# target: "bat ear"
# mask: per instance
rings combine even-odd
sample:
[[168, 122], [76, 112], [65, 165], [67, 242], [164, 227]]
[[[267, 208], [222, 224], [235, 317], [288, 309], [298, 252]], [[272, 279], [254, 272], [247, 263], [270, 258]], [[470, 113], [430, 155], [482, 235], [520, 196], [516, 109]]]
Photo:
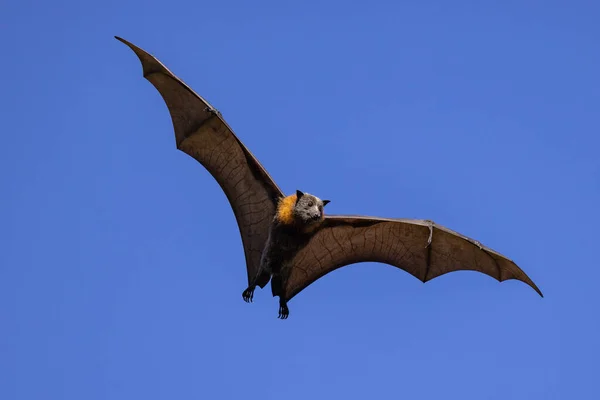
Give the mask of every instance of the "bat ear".
[[299, 200], [303, 195], [304, 197], [304, 193], [302, 191], [298, 190], [296, 190], [296, 192], [297, 200]]
[[330, 204], [330, 200], [322, 200], [323, 206], [324, 208], [329, 202]]

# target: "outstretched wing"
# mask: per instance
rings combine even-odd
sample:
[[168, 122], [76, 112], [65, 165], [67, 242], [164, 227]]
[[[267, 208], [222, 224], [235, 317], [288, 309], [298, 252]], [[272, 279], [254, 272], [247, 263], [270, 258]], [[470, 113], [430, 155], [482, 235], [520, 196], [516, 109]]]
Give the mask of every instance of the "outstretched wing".
[[472, 270], [484, 273], [502, 282], [511, 279], [519, 280], [531, 286], [542, 297], [541, 292], [528, 276], [512, 261], [476, 241], [430, 221], [409, 219], [391, 219], [345, 216], [327, 216], [322, 227], [296, 256], [285, 273], [285, 299], [289, 300], [309, 285], [329, 272], [346, 265], [362, 262], [379, 262], [389, 264], [407, 272], [424, 282], [447, 273], [460, 270]]
[[191, 156], [204, 166], [215, 179], [223, 190], [233, 210], [240, 232], [244, 248], [249, 282], [256, 274], [259, 268], [261, 253], [268, 236], [269, 226], [276, 210], [277, 199], [284, 195], [259, 162], [237, 137], [218, 112], [207, 102], [170, 71], [157, 59], [143, 50], [122, 38], [115, 37], [131, 48], [140, 59], [143, 69], [143, 76], [154, 85], [166, 103], [172, 119], [177, 148]]

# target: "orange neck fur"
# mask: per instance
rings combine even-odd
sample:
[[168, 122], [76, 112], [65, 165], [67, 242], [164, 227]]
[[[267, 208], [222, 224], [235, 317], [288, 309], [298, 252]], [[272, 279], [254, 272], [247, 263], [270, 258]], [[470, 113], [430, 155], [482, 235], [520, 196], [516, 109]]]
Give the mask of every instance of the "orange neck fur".
[[294, 208], [297, 198], [296, 194], [293, 194], [280, 199], [277, 208], [277, 219], [282, 223], [287, 225], [291, 225], [295, 223], [294, 212]]

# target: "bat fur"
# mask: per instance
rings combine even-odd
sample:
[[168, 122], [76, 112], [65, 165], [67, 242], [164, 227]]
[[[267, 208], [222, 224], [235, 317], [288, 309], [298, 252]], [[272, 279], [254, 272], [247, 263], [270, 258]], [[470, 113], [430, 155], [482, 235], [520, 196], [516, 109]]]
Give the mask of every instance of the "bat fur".
[[261, 262], [257, 276], [243, 293], [244, 301], [251, 302], [256, 285], [263, 287], [271, 280], [272, 295], [280, 297], [280, 305], [279, 318], [286, 319], [290, 313], [283, 295], [283, 285], [282, 270], [288, 268], [296, 253], [308, 243], [311, 236], [320, 227], [324, 220], [324, 208], [330, 201], [321, 199], [311, 194], [297, 190], [295, 194], [283, 198], [279, 201], [276, 214], [273, 218], [269, 231], [269, 235], [262, 254]]

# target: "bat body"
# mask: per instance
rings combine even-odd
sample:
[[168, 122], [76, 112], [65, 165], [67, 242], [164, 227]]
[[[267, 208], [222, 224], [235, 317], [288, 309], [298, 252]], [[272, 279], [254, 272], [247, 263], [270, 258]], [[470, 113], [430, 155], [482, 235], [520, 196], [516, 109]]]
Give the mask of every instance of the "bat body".
[[271, 281], [272, 294], [280, 299], [279, 318], [286, 319], [289, 314], [287, 303], [296, 295], [319, 278], [340, 267], [361, 262], [380, 262], [402, 269], [424, 282], [452, 271], [471, 270], [486, 274], [501, 282], [512, 278], [530, 285], [542, 297], [541, 292], [529, 277], [511, 260], [474, 240], [428, 220], [379, 218], [375, 217], [324, 215], [324, 207], [330, 202], [297, 190], [295, 194], [285, 196], [265, 169], [234, 133], [218, 111], [177, 77], [153, 56], [124, 39], [115, 37], [132, 49], [141, 61], [144, 76], [158, 91], [167, 105], [173, 124], [177, 148], [194, 158], [207, 169], [223, 190], [233, 210], [242, 240], [246, 263], [248, 286], [242, 295], [246, 302], [252, 301], [256, 285], [263, 288]]

